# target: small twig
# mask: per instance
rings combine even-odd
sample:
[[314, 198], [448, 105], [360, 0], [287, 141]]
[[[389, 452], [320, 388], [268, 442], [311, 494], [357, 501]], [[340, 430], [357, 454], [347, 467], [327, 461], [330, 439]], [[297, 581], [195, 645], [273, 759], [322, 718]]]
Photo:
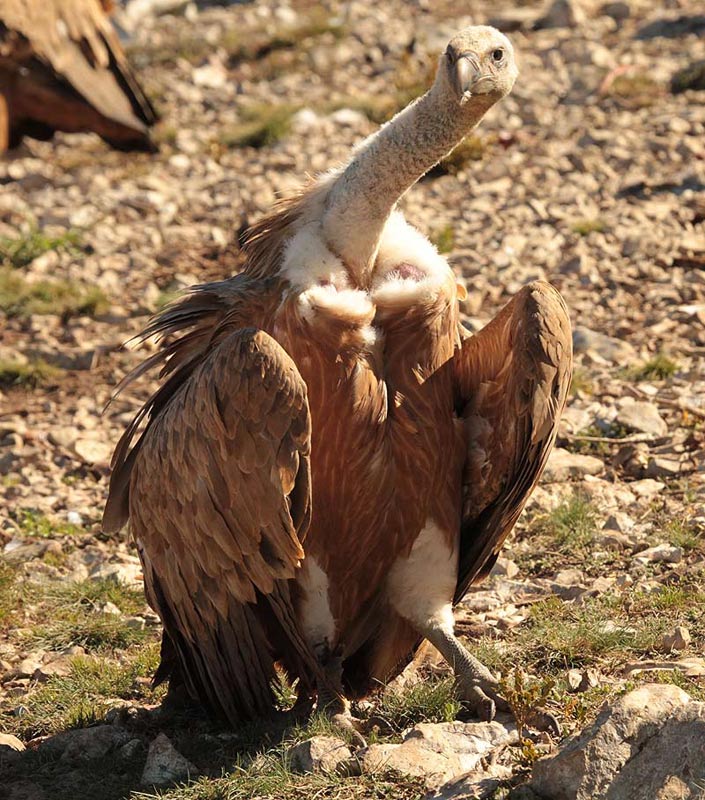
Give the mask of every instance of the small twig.
[[565, 438], [572, 441], [582, 441], [598, 443], [623, 444], [624, 443], [638, 443], [643, 442], [650, 443], [654, 443], [665, 437], [654, 437], [649, 434], [636, 434], [624, 437], [618, 437], [598, 436], [575, 434], [566, 434]]

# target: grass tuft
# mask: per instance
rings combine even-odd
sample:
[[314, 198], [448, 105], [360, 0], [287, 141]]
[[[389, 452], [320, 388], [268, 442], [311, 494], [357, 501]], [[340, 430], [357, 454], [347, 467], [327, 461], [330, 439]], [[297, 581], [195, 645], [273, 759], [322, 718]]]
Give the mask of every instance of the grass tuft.
[[584, 367], [576, 366], [573, 370], [569, 392], [571, 397], [575, 397], [579, 393], [590, 395], [594, 393], [594, 383], [588, 371]]
[[17, 582], [17, 574], [16, 569], [1, 558], [0, 559], [0, 631], [5, 623], [9, 622], [11, 616], [16, 609], [21, 595]]
[[[150, 634], [146, 629], [129, 625], [122, 615], [131, 615], [139, 612], [145, 607], [142, 592], [107, 580], [90, 580], [56, 585], [50, 584], [35, 588], [29, 598], [36, 606], [38, 622], [24, 632], [23, 640], [26, 645], [59, 651], [77, 644], [91, 651], [104, 653], [126, 648], [145, 641]], [[114, 603], [122, 614], [106, 613], [102, 609], [106, 602]]]
[[62, 370], [48, 363], [42, 359], [29, 360], [25, 362], [4, 359], [0, 359], [0, 389], [5, 389], [16, 387], [36, 388], [56, 380], [61, 375]]
[[597, 530], [598, 515], [596, 510], [589, 499], [579, 492], [574, 492], [569, 498], [561, 503], [553, 510], [549, 512], [538, 514], [533, 518], [531, 526], [534, 533], [549, 537], [556, 548], [560, 550], [570, 550], [587, 548]]
[[300, 13], [293, 23], [271, 28], [262, 26], [243, 31], [234, 27], [225, 28], [216, 41], [211, 41], [191, 28], [181, 29], [167, 40], [152, 44], [132, 45], [129, 49], [130, 57], [140, 66], [173, 64], [180, 58], [197, 65], [219, 48], [226, 52], [229, 66], [234, 67], [241, 61], [260, 61], [283, 50], [301, 49], [303, 41], [331, 34], [336, 40], [345, 34], [344, 24], [320, 8], [314, 7], [307, 11]]
[[70, 230], [61, 235], [53, 237], [45, 234], [36, 227], [32, 227], [28, 231], [21, 233], [16, 237], [0, 237], [0, 262], [15, 268], [21, 268], [27, 266], [38, 257], [49, 251], [55, 250], [66, 251], [75, 251], [81, 244], [81, 237], [78, 231]]
[[139, 793], [132, 795], [132, 800], [218, 800], [305, 800], [312, 798], [319, 800], [423, 800], [427, 795], [423, 779], [404, 776], [390, 771], [351, 777], [332, 774], [297, 774], [291, 771], [285, 752], [280, 749], [273, 749], [250, 760], [242, 759], [233, 764], [231, 774], [218, 779], [202, 778], [190, 785], [151, 794]]
[[642, 365], [636, 366], [627, 370], [625, 376], [634, 381], [649, 380], [664, 380], [673, 376], [679, 370], [679, 364], [665, 353], [660, 351]]
[[571, 226], [571, 230], [575, 233], [581, 236], [587, 236], [591, 233], [596, 232], [603, 232], [606, 227], [604, 222], [600, 219], [589, 219], [585, 218], [574, 221]]
[[159, 648], [157, 643], [132, 651], [122, 663], [81, 656], [71, 659], [69, 676], [53, 676], [43, 685], [22, 698], [23, 713], [18, 716], [9, 714], [0, 716], [0, 724], [4, 730], [26, 740], [41, 735], [49, 734], [71, 728], [84, 727], [103, 718], [116, 699], [135, 700], [154, 703], [163, 693], [152, 690], [138, 679], [153, 675], [159, 660]]
[[392, 730], [399, 732], [421, 722], [451, 722], [461, 710], [461, 705], [456, 696], [453, 678], [444, 678], [421, 681], [405, 688], [401, 691], [391, 689], [384, 692], [375, 713], [389, 724]]
[[429, 173], [432, 178], [443, 175], [456, 175], [464, 170], [469, 163], [482, 160], [488, 152], [489, 139], [484, 139], [475, 134], [470, 134], [459, 144], [437, 165]]
[[54, 281], [50, 280], [28, 281], [9, 268], [2, 268], [0, 272], [0, 310], [10, 317], [24, 317], [34, 314], [55, 314], [66, 318], [81, 315], [95, 316], [106, 312], [110, 305], [105, 294], [98, 287], [85, 285], [74, 281]]
[[705, 91], [705, 58], [692, 63], [675, 73], [672, 78], [670, 87], [673, 94], [676, 94], [691, 90]]
[[254, 105], [245, 110], [242, 115], [243, 119], [241, 123], [226, 128], [220, 132], [218, 139], [221, 144], [229, 148], [246, 147], [261, 148], [272, 145], [285, 137], [290, 130], [292, 116], [298, 110], [296, 106], [286, 104], [278, 106], [260, 105]]
[[686, 552], [693, 551], [702, 551], [705, 547], [705, 532], [700, 525], [687, 516], [681, 516], [664, 520], [663, 526], [661, 527], [660, 534], [669, 544], [680, 547]]
[[455, 236], [453, 228], [451, 224], [448, 224], [434, 232], [430, 238], [432, 242], [436, 247], [439, 253], [444, 254], [450, 253], [454, 249], [455, 241]]
[[60, 536], [73, 536], [83, 532], [81, 527], [70, 523], [54, 520], [38, 512], [27, 509], [23, 509], [18, 514], [16, 520], [23, 535], [41, 538], [52, 538]]
[[663, 88], [647, 73], [628, 73], [617, 76], [610, 84], [604, 92], [605, 97], [611, 100], [624, 109], [636, 110], [652, 106], [663, 94]]
[[625, 618], [615, 619], [614, 609], [601, 600], [591, 600], [579, 606], [565, 603], [556, 596], [532, 605], [528, 626], [520, 639], [531, 655], [532, 660], [541, 668], [556, 669], [594, 665], [599, 659], [609, 657], [617, 659], [631, 652], [647, 652], [655, 646], [658, 640], [654, 632], [647, 625], [637, 629]]

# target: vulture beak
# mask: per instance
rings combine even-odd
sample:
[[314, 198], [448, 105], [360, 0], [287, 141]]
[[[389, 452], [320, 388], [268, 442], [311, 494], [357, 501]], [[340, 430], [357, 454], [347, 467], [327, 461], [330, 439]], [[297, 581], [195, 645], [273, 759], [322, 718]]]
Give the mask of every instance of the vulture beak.
[[482, 78], [477, 56], [471, 52], [467, 52], [460, 55], [455, 62], [453, 69], [453, 81], [462, 106], [472, 96], [474, 87]]

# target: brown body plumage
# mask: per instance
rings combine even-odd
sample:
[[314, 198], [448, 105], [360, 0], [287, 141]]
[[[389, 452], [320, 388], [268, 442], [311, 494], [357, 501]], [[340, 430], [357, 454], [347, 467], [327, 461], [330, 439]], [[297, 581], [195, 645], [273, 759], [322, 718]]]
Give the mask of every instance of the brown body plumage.
[[132, 72], [104, 7], [98, 0], [0, 0], [0, 152], [17, 145], [24, 136], [48, 140], [55, 131], [94, 132], [118, 149], [153, 150], [148, 130], [155, 120], [155, 112]]
[[[399, 137], [423, 127], [420, 122], [459, 112], [445, 100], [444, 72], [431, 92], [361, 149], [348, 170], [325, 178], [251, 229], [244, 273], [226, 281], [202, 286], [154, 320], [143, 336], [162, 336], [164, 346], [127, 380], [159, 364], [165, 381], [118, 444], [104, 526], [115, 531], [129, 519], [142, 555], [149, 598], [165, 623], [167, 654], [175, 648], [177, 656], [162, 672], [176, 671], [194, 695], [233, 721], [272, 709], [271, 681], [277, 660], [300, 682], [300, 693], [362, 695], [400, 671], [425, 635], [451, 660], [477, 708], [490, 717], [495, 705], [477, 688], [492, 689], [453, 635], [451, 607], [490, 568], [546, 463], [567, 392], [571, 360], [570, 327], [564, 302], [549, 284], [538, 282], [524, 288], [481, 333], [469, 337], [459, 322], [456, 280], [443, 257], [397, 213], [386, 210], [370, 255], [346, 236], [336, 246], [325, 230], [328, 216], [338, 225], [337, 202], [346, 202], [350, 220], [370, 209], [356, 195], [371, 150], [380, 170]], [[438, 158], [446, 143], [421, 141], [408, 169], [411, 183], [418, 177], [419, 163]], [[494, 51], [507, 40], [489, 29], [471, 29], [470, 42]], [[482, 94], [475, 110], [463, 108], [466, 128], [491, 105]], [[139, 426], [146, 420], [148, 426], [134, 445]], [[336, 191], [346, 177], [346, 193]]]

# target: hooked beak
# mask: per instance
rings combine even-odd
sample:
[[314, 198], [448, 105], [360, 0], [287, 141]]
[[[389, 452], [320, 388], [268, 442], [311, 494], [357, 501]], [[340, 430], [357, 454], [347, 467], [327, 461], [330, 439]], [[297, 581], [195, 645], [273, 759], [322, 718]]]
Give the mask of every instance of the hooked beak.
[[460, 101], [461, 105], [468, 101], [475, 91], [484, 78], [481, 72], [477, 56], [472, 51], [459, 56], [453, 67], [453, 82]]

